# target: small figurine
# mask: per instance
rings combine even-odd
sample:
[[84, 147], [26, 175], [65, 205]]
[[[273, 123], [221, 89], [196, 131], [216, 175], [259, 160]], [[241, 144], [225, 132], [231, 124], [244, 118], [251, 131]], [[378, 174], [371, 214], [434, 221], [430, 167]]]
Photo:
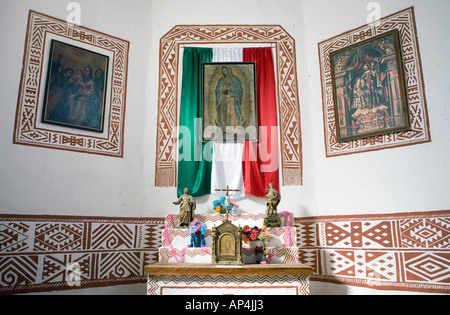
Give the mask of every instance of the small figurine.
[[206, 246], [205, 237], [206, 229], [206, 225], [201, 222], [197, 219], [194, 219], [191, 224], [190, 227], [190, 232], [191, 236], [190, 247], [193, 248], [197, 248]]
[[267, 202], [266, 216], [264, 223], [265, 227], [280, 227], [281, 225], [281, 221], [279, 217], [277, 212], [277, 208], [281, 200], [281, 196], [277, 190], [273, 187], [273, 184], [269, 184], [269, 188], [266, 192]]
[[175, 202], [172, 203], [175, 205], [180, 205], [180, 227], [185, 228], [189, 226], [189, 225], [192, 221], [194, 216], [194, 212], [196, 208], [196, 204], [193, 198], [193, 197], [188, 194], [189, 192], [188, 188], [184, 188], [184, 194]]

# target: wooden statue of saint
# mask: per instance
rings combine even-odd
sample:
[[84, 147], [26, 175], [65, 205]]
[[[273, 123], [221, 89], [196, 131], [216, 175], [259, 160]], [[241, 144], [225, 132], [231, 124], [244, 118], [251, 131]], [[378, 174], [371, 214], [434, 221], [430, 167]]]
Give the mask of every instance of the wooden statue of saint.
[[280, 227], [281, 225], [281, 220], [278, 215], [277, 208], [281, 200], [281, 196], [279, 192], [273, 187], [273, 184], [269, 184], [269, 188], [266, 192], [267, 202], [266, 216], [267, 216], [264, 221], [264, 225], [267, 227]]
[[190, 223], [193, 221], [194, 213], [194, 212], [196, 208], [196, 204], [192, 196], [189, 195], [189, 191], [187, 187], [184, 190], [184, 194], [175, 202], [172, 203], [175, 205], [180, 205], [180, 225], [179, 227], [185, 228], [189, 227]]

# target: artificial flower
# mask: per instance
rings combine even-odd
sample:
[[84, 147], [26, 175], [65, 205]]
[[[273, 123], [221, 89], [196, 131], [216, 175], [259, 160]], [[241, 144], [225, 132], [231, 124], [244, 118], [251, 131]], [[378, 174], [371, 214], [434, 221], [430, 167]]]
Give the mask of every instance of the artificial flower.
[[[225, 197], [221, 197], [220, 199], [213, 201], [213, 210], [216, 212], [220, 212], [226, 209], [225, 204], [226, 199]], [[238, 211], [236, 210], [240, 207], [236, 204], [237, 203], [231, 202], [230, 203], [227, 210], [228, 210], [230, 214], [234, 214]]]
[[260, 234], [260, 229], [259, 231], [258, 227], [254, 227], [253, 230], [252, 228], [248, 234], [248, 236], [249, 240], [254, 241], [256, 241], [258, 238]]

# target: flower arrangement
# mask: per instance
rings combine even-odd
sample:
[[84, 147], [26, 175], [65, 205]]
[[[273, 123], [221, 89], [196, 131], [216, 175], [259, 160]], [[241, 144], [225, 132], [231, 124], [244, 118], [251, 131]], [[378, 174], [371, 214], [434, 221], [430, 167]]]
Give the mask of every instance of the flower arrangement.
[[[213, 204], [213, 210], [218, 213], [222, 212], [221, 211], [227, 211], [225, 203], [226, 199], [225, 197], [221, 197], [220, 199], [214, 201]], [[233, 215], [236, 214], [237, 210], [239, 209], [239, 205], [235, 203], [230, 201], [230, 203], [228, 207], [228, 212]]]
[[194, 248], [194, 247], [198, 248], [199, 247], [206, 246], [205, 237], [207, 226], [204, 224], [196, 218], [192, 222], [190, 226], [190, 229], [191, 239], [189, 247]]
[[[273, 255], [274, 248], [269, 247], [269, 243], [273, 236], [268, 229], [264, 225], [261, 229], [256, 226], [254, 227], [250, 227], [247, 225], [243, 227], [243, 243], [247, 244], [251, 241], [260, 241], [263, 246], [255, 246], [255, 253], [257, 257], [257, 262], [262, 263], [270, 263], [271, 259]], [[275, 249], [279, 249], [278, 245]]]
[[243, 239], [244, 243], [248, 243], [248, 241], [260, 241], [264, 244], [268, 244], [269, 242], [273, 237], [268, 229], [264, 226], [261, 229], [256, 226], [254, 227], [250, 227], [246, 224], [243, 228]]

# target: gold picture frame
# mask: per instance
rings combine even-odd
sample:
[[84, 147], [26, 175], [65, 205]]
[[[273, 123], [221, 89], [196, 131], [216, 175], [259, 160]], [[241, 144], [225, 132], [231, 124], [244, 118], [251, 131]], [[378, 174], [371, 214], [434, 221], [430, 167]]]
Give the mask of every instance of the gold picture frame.
[[212, 229], [212, 264], [223, 265], [243, 265], [242, 240], [242, 228], [236, 226], [229, 220], [225, 220], [221, 225], [217, 227], [215, 225]]
[[393, 133], [406, 131], [410, 130], [410, 123], [404, 68], [398, 31], [395, 29], [336, 51], [330, 53], [331, 79], [335, 113], [335, 123], [337, 139], [339, 143]]
[[51, 40], [49, 63], [47, 71], [47, 81], [45, 87], [45, 95], [43, 105], [42, 123], [53, 124], [73, 128], [103, 133], [106, 102], [106, 98], [108, 75], [109, 57], [78, 47], [56, 40]]

